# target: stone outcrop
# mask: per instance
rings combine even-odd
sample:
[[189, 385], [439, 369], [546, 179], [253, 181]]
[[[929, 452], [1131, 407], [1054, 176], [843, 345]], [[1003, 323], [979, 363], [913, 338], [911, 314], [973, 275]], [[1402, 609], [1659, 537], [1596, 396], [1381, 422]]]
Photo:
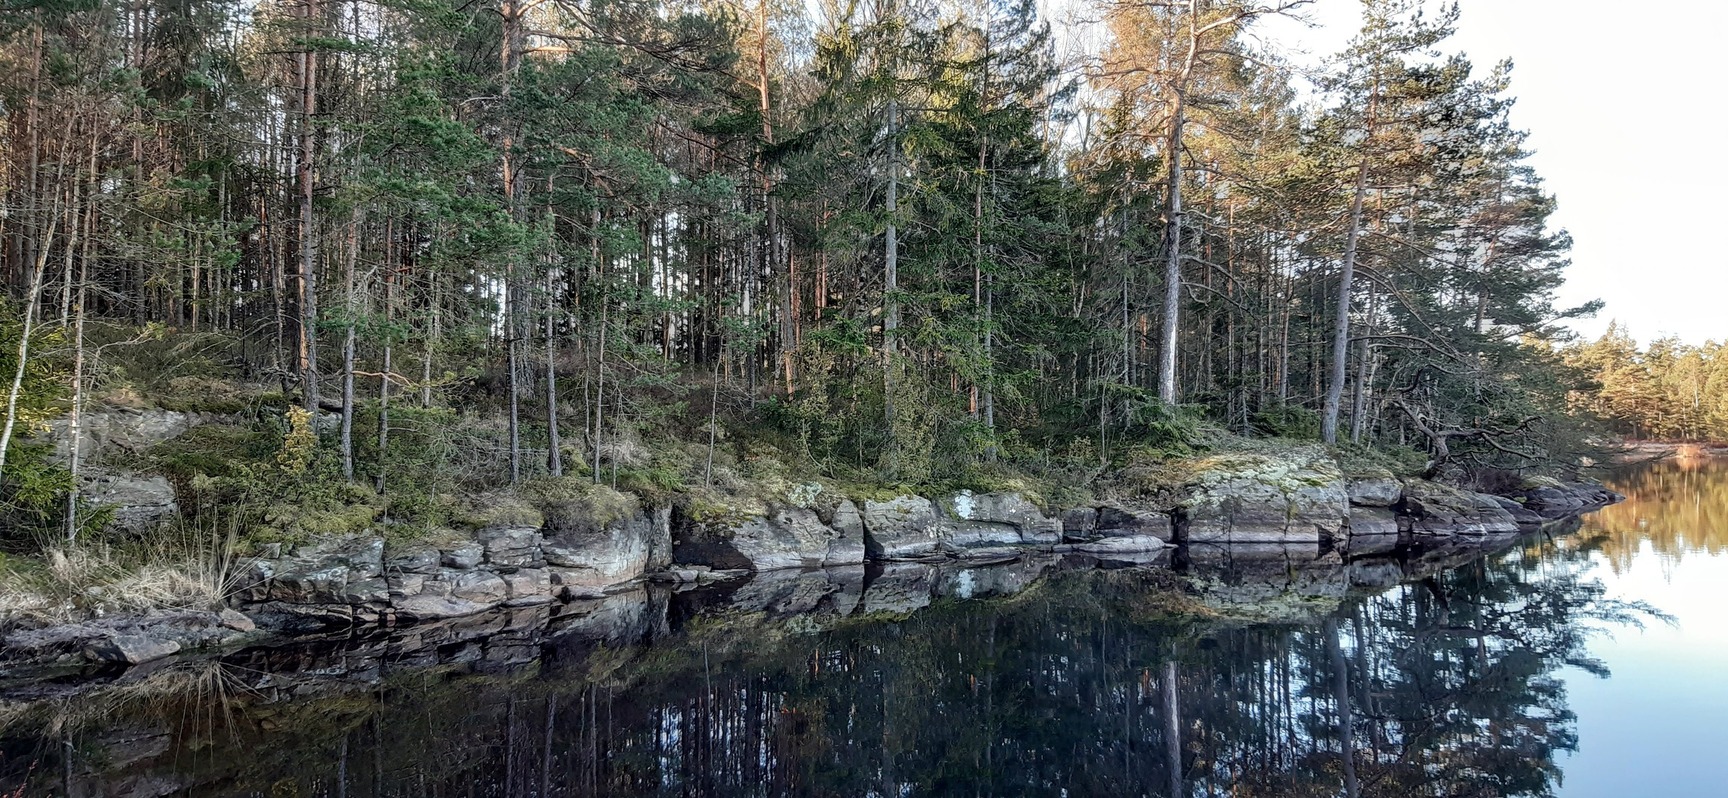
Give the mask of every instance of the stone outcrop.
[[231, 645], [255, 635], [256, 627], [250, 618], [231, 609], [213, 610], [182, 609], [153, 611], [142, 615], [101, 618], [84, 622], [10, 631], [0, 642], [0, 662], [14, 661], [37, 662], [54, 661], [133, 665], [163, 659], [177, 653]]
[[1175, 523], [1170, 511], [1109, 505], [1095, 509], [1088, 508], [1078, 516], [1094, 518], [1092, 531], [1088, 533], [1077, 530], [1071, 533], [1065, 525], [1064, 539], [1076, 545], [1076, 550], [1094, 553], [1133, 551], [1156, 551], [1175, 541], [1176, 534]]
[[1534, 515], [1544, 520], [1557, 520], [1621, 501], [1626, 498], [1600, 485], [1579, 482], [1538, 481], [1513, 493], [1509, 498]]
[[1349, 502], [1347, 486], [1333, 458], [1322, 448], [1310, 447], [1275, 456], [1251, 454], [1220, 455], [1202, 462], [1178, 507], [1186, 526], [1185, 540], [1190, 543], [1291, 543], [1341, 540], [1348, 530]]
[[[227, 422], [229, 417], [211, 413], [187, 412], [159, 409], [104, 408], [83, 414], [79, 421], [78, 449], [81, 459], [88, 462], [100, 455], [112, 452], [138, 453], [163, 442], [175, 438], [200, 425]], [[68, 419], [50, 421], [47, 435], [54, 448], [53, 455], [58, 460], [68, 459], [71, 449]]]
[[82, 475], [81, 494], [94, 508], [111, 510], [112, 514], [110, 529], [130, 535], [144, 534], [177, 515], [179, 511], [174, 488], [164, 476], [91, 468]]
[[865, 501], [862, 510], [862, 519], [866, 535], [867, 554], [874, 559], [891, 559], [926, 556], [936, 553], [942, 541], [941, 518], [933, 502], [923, 497], [915, 496], [900, 496], [884, 501]]
[[1433, 482], [1414, 480], [1405, 485], [1404, 493], [1395, 508], [1400, 518], [1400, 525], [1416, 537], [1440, 537], [1515, 534], [1520, 530], [1518, 522], [1496, 497], [1441, 485]]
[[701, 522], [686, 518], [680, 520], [674, 533], [673, 559], [681, 563], [701, 563], [715, 568], [766, 571], [790, 568], [836, 567], [862, 564], [865, 560], [866, 546], [859, 512], [851, 501], [841, 501], [831, 523], [825, 523], [815, 509], [792, 506], [774, 507], [766, 515], [737, 522]]
[[1061, 519], [1049, 516], [1022, 495], [1006, 492], [978, 493], [963, 491], [933, 501], [920, 496], [899, 496], [887, 501], [866, 501], [862, 514], [868, 556], [877, 559], [900, 559], [925, 557], [940, 554], [958, 556], [997, 556], [1005, 547], [1052, 546], [1062, 541], [1065, 525]]
[[1386, 508], [1396, 504], [1402, 495], [1403, 489], [1402, 483], [1389, 472], [1381, 471], [1373, 473], [1355, 474], [1346, 479], [1346, 489], [1349, 503], [1353, 506]]
[[475, 614], [489, 609], [593, 598], [638, 579], [670, 562], [669, 509], [639, 510], [589, 530], [567, 527], [553, 533], [534, 527], [502, 526], [478, 530], [473, 538], [441, 544], [411, 543], [397, 547], [376, 536], [356, 536], [295, 547], [292, 551], [268, 550], [252, 561], [237, 600], [244, 609], [269, 627], [291, 630], [364, 623], [437, 620]]
[[1007, 492], [977, 493], [963, 491], [943, 498], [938, 505], [941, 515], [942, 549], [964, 553], [966, 549], [983, 547], [1029, 545], [1052, 545], [1061, 541], [1063, 527], [1060, 519], [1047, 517], [1040, 508], [1019, 494]]
[[[654, 575], [676, 585], [725, 585], [759, 574], [783, 575], [751, 580], [749, 605], [789, 612], [818, 604], [890, 612], [911, 611], [937, 597], [1007, 593], [1028, 576], [1020, 564], [1045, 555], [1103, 563], [1149, 563], [1174, 546], [1178, 559], [1222, 549], [1233, 558], [1265, 545], [1355, 560], [1403, 550], [1511, 534], [1621, 498], [1597, 485], [1536, 481], [1503, 498], [1379, 472], [1345, 475], [1325, 448], [1311, 447], [1276, 453], [1225, 453], [1196, 462], [1180, 487], [1048, 512], [1021, 493], [964, 491], [932, 497], [906, 495], [860, 502], [821, 496], [819, 485], [784, 503], [743, 511], [721, 520], [699, 520], [664, 507], [644, 509], [633, 496], [602, 490], [558, 498], [543, 527], [499, 524], [453, 539], [397, 544], [370, 533], [295, 546], [268, 546], [246, 565], [236, 600], [239, 620], [282, 632], [339, 626], [441, 621], [497, 609], [598, 600]], [[191, 650], [239, 633], [218, 623], [223, 633], [188, 632], [143, 639], [120, 627], [90, 628], [50, 642], [19, 641], [24, 649], [128, 664], [171, 655], [177, 645]], [[142, 529], [174, 511], [172, 489], [160, 478], [114, 475], [92, 498], [113, 502], [127, 528]], [[127, 441], [157, 440], [200, 421], [166, 414], [126, 429]], [[888, 563], [872, 577], [834, 579], [833, 569], [857, 568], [872, 561]], [[976, 571], [979, 564], [1009, 568], [998, 575]], [[968, 569], [945, 570], [956, 560]]]

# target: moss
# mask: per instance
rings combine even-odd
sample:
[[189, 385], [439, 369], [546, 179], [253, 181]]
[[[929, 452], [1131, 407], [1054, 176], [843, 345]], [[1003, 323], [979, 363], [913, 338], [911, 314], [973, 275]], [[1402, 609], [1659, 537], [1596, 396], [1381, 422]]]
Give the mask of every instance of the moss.
[[264, 396], [280, 396], [279, 392], [272, 392], [268, 387], [246, 383], [235, 380], [203, 375], [186, 375], [168, 379], [161, 389], [152, 393], [148, 399], [157, 406], [167, 410], [229, 414], [240, 413], [260, 402]]
[[555, 529], [601, 529], [630, 517], [640, 510], [640, 503], [636, 496], [607, 486], [593, 484], [589, 479], [576, 475], [566, 475], [559, 477], [539, 477], [525, 482], [516, 492], [517, 500], [540, 516], [540, 523], [523, 525], [545, 526]]
[[476, 529], [492, 527], [541, 527], [545, 525], [545, 516], [527, 500], [521, 497], [505, 494], [486, 494], [474, 498], [468, 511], [457, 516], [458, 523]]
[[373, 501], [347, 503], [332, 501], [318, 501], [298, 503], [283, 502], [267, 506], [262, 513], [261, 522], [246, 533], [245, 538], [249, 543], [303, 543], [325, 538], [345, 537], [370, 531], [378, 522], [384, 508], [382, 502], [373, 497]]

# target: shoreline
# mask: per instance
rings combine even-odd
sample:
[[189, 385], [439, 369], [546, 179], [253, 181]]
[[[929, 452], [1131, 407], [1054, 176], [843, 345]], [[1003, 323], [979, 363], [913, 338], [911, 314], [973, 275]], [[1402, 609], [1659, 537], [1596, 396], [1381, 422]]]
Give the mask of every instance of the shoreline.
[[1636, 441], [1622, 443], [1622, 450], [1613, 462], [1617, 465], [1627, 465], [1668, 458], [1690, 459], [1703, 458], [1728, 457], [1728, 443], [1694, 442]]
[[[157, 611], [14, 631], [6, 636], [0, 675], [10, 691], [48, 679], [94, 682], [258, 648], [288, 648], [383, 635], [411, 642], [391, 643], [392, 656], [411, 658], [469, 636], [463, 629], [551, 630], [569, 625], [608, 624], [666, 607], [669, 595], [703, 591], [750, 597], [734, 608], [789, 617], [826, 613], [836, 617], [913, 612], [935, 600], [1016, 593], [1053, 572], [1129, 568], [1178, 575], [1224, 563], [1271, 563], [1275, 573], [1298, 571], [1355, 584], [1393, 585], [1426, 557], [1472, 558], [1624, 498], [1588, 482], [1528, 488], [1516, 501], [1415, 480], [1391, 481], [1377, 477], [1309, 487], [1346, 498], [1340, 529], [1302, 528], [1289, 522], [1315, 516], [1313, 503], [1258, 496], [1237, 484], [1224, 494], [1193, 493], [1163, 515], [1114, 506], [1039, 515], [1007, 496], [973, 495], [968, 519], [898, 521], [883, 508], [915, 502], [908, 497], [866, 504], [857, 546], [837, 546], [834, 539], [774, 538], [772, 519], [755, 519], [759, 534], [741, 544], [738, 524], [724, 547], [716, 544], [717, 531], [684, 521], [675, 532], [671, 509], [651, 511], [590, 536], [610, 560], [581, 556], [530, 530], [491, 530], [446, 549], [389, 549], [382, 538], [352, 538], [253, 561], [250, 572], [267, 575], [222, 609]], [[616, 556], [632, 530], [643, 537], [638, 570], [603, 586], [579, 584]], [[1017, 520], [1044, 540], [1009, 544], [1009, 523], [988, 507], [1022, 510]], [[813, 543], [822, 551], [812, 564], [760, 568], [808, 554]], [[426, 584], [446, 578], [463, 594], [427, 595]], [[727, 568], [742, 551], [760, 557], [757, 567]], [[650, 552], [662, 530], [665, 561], [656, 567]], [[796, 515], [780, 508], [779, 531]], [[824, 562], [835, 550], [845, 551], [845, 562]]]

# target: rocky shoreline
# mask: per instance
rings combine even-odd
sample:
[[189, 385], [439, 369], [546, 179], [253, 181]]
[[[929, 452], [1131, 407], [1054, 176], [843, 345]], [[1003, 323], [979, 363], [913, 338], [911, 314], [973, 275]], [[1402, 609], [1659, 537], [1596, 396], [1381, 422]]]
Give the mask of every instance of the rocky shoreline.
[[182, 610], [15, 631], [5, 636], [0, 671], [153, 662], [198, 651], [368, 629], [434, 630], [526, 614], [546, 620], [569, 615], [632, 613], [652, 583], [676, 589], [719, 584], [770, 597], [745, 603], [781, 609], [841, 603], [847, 612], [903, 612], [944, 595], [968, 597], [1036, 578], [1048, 567], [1127, 562], [1162, 566], [1277, 553], [1276, 559], [1342, 572], [1346, 565], [1421, 551], [1482, 551], [1531, 530], [1622, 499], [1599, 484], [1535, 481], [1501, 497], [1383, 473], [1344, 474], [1324, 449], [1309, 447], [1272, 455], [1229, 453], [1202, 460], [1177, 490], [1159, 490], [1081, 506], [1048, 509], [1015, 492], [906, 495], [869, 499], [830, 495], [816, 482], [788, 492], [796, 498], [743, 517], [697, 518], [673, 505], [645, 506], [631, 495], [614, 493], [542, 526], [495, 526], [449, 540], [396, 542], [378, 534], [354, 536], [293, 547], [266, 546], [246, 562], [229, 608]]

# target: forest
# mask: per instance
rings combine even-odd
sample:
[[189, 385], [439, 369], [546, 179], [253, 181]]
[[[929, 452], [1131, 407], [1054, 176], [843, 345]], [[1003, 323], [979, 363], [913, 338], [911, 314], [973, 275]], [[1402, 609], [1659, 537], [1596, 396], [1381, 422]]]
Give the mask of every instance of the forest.
[[1191, 450], [1223, 436], [1306, 439], [1424, 462], [1431, 475], [1575, 461], [1601, 412], [1636, 434], [1706, 434], [1718, 411], [1633, 421], [1631, 403], [1670, 389], [1658, 378], [1592, 394], [1591, 368], [1649, 369], [1658, 357], [1715, 357], [1668, 348], [1637, 360], [1570, 343], [1564, 323], [1598, 308], [1556, 306], [1570, 239], [1547, 222], [1554, 206], [1510, 121], [1512, 68], [1448, 50], [1458, 9], [1410, 0], [1364, 0], [1360, 31], [1319, 71], [1298, 67], [1253, 33], [1272, 16], [1302, 18], [1308, 0], [1106, 0], [1069, 9], [1083, 24], [1041, 17], [1031, 0], [584, 0], [133, 0], [7, 0], [0, 21], [0, 270], [8, 295], [0, 325], [0, 379], [9, 382], [0, 447], [10, 549], [43, 530], [73, 538], [100, 520], [80, 499], [80, 448], [56, 455], [51, 442], [102, 409], [154, 407], [248, 419], [150, 454], [190, 510], [247, 507], [247, 524], [340, 528], [348, 511], [429, 527], [449, 522], [451, 493], [497, 496], [573, 478], [660, 493], [713, 487], [729, 469], [814, 473], [863, 485], [909, 485], [1098, 471]]
[[1586, 377], [1573, 397], [1574, 407], [1605, 423], [1607, 429], [1620, 436], [1636, 440], [1718, 442], [1728, 440], [1728, 354], [1721, 343], [1708, 341], [1702, 345], [1689, 345], [1674, 337], [1660, 337], [1642, 348], [1625, 327], [1613, 323], [1600, 339], [1567, 347], [1566, 361]]

